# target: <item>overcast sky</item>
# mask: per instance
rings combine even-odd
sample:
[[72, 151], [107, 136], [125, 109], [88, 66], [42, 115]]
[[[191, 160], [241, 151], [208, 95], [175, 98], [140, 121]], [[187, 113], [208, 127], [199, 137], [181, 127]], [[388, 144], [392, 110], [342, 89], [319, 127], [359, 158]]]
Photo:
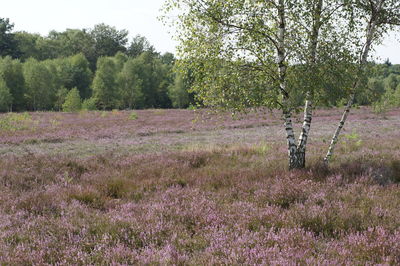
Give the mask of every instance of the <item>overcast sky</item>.
[[[176, 44], [168, 32], [170, 29], [162, 24], [157, 18], [160, 14], [160, 8], [165, 0], [10, 0], [2, 2], [0, 10], [0, 17], [9, 18], [15, 25], [15, 31], [21, 31], [22, 30], [33, 33], [39, 33], [46, 36], [50, 30], [64, 31], [67, 28], [79, 29], [86, 28], [91, 28], [96, 24], [103, 23], [114, 26], [118, 29], [128, 29], [131, 38], [138, 34], [145, 36], [156, 48], [159, 52], [175, 52], [174, 48]], [[382, 46], [378, 47], [376, 55], [383, 60], [389, 58], [392, 63], [400, 64], [400, 33], [394, 33], [387, 38]]]

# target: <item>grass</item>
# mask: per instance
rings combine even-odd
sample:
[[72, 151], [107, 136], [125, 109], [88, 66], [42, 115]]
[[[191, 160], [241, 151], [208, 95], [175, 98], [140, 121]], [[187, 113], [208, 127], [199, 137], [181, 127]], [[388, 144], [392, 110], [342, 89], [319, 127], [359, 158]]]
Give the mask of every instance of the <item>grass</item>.
[[0, 130], [4, 132], [13, 132], [25, 130], [29, 130], [34, 131], [35, 129], [36, 124], [37, 124], [35, 120], [33, 120], [29, 113], [25, 112], [26, 113], [9, 113], [2, 116], [0, 120]]
[[[308, 151], [307, 169], [290, 172], [286, 170], [287, 159], [280, 121], [274, 115], [262, 118], [252, 114], [244, 120], [223, 119], [204, 113], [201, 118], [205, 123], [193, 124], [194, 113], [186, 110], [137, 111], [137, 120], [129, 119], [131, 112], [123, 112], [71, 114], [39, 113], [28, 114], [37, 123], [36, 130], [20, 129], [11, 134], [8, 130], [1, 130], [0, 190], [0, 264], [227, 264], [390, 264], [399, 264], [400, 244], [400, 187], [400, 131], [391, 129], [400, 128], [400, 110], [389, 113], [386, 120], [381, 120], [368, 109], [360, 109], [351, 116], [333, 162], [329, 168], [320, 163], [327, 144], [323, 144], [336, 124], [331, 121], [340, 116], [338, 110], [317, 110]], [[50, 139], [60, 139], [56, 142], [44, 141]]]

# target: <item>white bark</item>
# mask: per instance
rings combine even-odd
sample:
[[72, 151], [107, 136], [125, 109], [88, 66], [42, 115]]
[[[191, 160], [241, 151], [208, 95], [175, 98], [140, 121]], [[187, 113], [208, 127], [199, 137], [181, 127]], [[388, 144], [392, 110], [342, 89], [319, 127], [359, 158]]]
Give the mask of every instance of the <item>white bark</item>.
[[303, 151], [304, 149], [304, 153], [306, 147], [309, 134], [311, 126], [312, 118], [312, 108], [313, 108], [311, 100], [306, 100], [304, 111], [304, 117], [303, 122], [302, 131], [299, 138], [298, 144], [298, 148]]
[[284, 123], [287, 140], [289, 161], [289, 169], [298, 168], [297, 152], [297, 148], [296, 141], [293, 128], [292, 119], [291, 109], [289, 105], [289, 96], [286, 90], [286, 74], [287, 70], [286, 61], [285, 39], [286, 31], [286, 19], [285, 0], [279, 0], [278, 13], [279, 22], [278, 23], [278, 35], [277, 60], [279, 76], [279, 87], [282, 97], [283, 113]]
[[371, 49], [372, 43], [376, 33], [379, 20], [380, 19], [379, 14], [381, 12], [382, 6], [385, 0], [380, 0], [377, 4], [376, 11], [372, 12], [370, 20], [368, 24], [367, 29], [366, 41], [361, 56], [359, 64], [360, 64], [360, 72], [353, 86], [352, 91], [347, 106], [346, 106], [343, 114], [338, 126], [335, 131], [332, 138], [328, 151], [324, 159], [324, 163], [328, 163], [333, 155], [334, 149], [338, 141], [339, 135], [346, 121], [351, 108], [354, 102], [355, 96], [355, 91], [358, 86], [360, 82], [361, 77], [361, 73], [364, 69]]
[[324, 159], [325, 162], [328, 163], [333, 154], [334, 149], [338, 140], [339, 135], [346, 121], [352, 105], [354, 101], [355, 96], [354, 92], [351, 96], [347, 105], [345, 108], [344, 112], [337, 128], [336, 129], [331, 141], [328, 151]]
[[[304, 109], [304, 116], [303, 120], [302, 131], [299, 137], [298, 144], [298, 156], [302, 167], [305, 167], [305, 159], [306, 147], [308, 139], [311, 126], [313, 112], [312, 89], [311, 87], [306, 94], [306, 101]], [[315, 12], [313, 15], [313, 23], [310, 36], [310, 42], [309, 47], [310, 57], [308, 63], [310, 67], [315, 67], [317, 60], [317, 51], [320, 29], [322, 25], [321, 18], [323, 7], [323, 0], [319, 0], [316, 6]]]

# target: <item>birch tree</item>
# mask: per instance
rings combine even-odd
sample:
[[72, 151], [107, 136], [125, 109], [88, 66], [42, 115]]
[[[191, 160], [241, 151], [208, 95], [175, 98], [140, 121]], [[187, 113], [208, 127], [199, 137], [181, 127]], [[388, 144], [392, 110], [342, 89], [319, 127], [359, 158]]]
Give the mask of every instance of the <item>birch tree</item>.
[[[181, 44], [179, 50], [180, 62], [188, 69], [193, 70], [193, 89], [204, 104], [213, 107], [221, 107], [237, 111], [243, 111], [250, 107], [281, 108], [287, 142], [289, 163], [289, 169], [301, 168], [305, 166], [306, 147], [311, 126], [313, 103], [316, 93], [318, 81], [325, 79], [326, 73], [316, 70], [326, 63], [326, 54], [330, 55], [332, 61], [351, 58], [350, 49], [346, 49], [348, 41], [348, 28], [352, 23], [340, 23], [345, 20], [346, 8], [342, 1], [324, 0], [306, 0], [302, 1], [286, 0], [214, 0], [168, 0], [165, 8], [168, 13], [175, 8], [181, 10], [178, 23], [178, 38]], [[292, 115], [295, 106], [293, 94], [300, 89], [296, 87], [299, 79], [303, 79], [304, 86], [301, 91], [306, 98], [302, 131], [297, 142], [293, 128]], [[338, 53], [326, 53], [327, 47], [336, 49]], [[340, 25], [342, 34], [336, 34]], [[308, 77], [306, 82], [302, 77]]]
[[128, 107], [130, 109], [136, 109], [144, 107], [143, 83], [142, 79], [140, 77], [142, 70], [142, 66], [136, 58], [131, 58], [124, 64], [123, 68], [118, 77], [118, 80], [123, 100], [124, 107]]
[[358, 70], [358, 74], [351, 88], [351, 93], [341, 119], [334, 133], [326, 155], [324, 159], [325, 163], [328, 163], [333, 155], [334, 149], [338, 140], [339, 135], [346, 121], [351, 108], [354, 102], [356, 93], [361, 83], [370, 53], [374, 45], [380, 42], [385, 33], [392, 29], [396, 26], [400, 26], [400, 0], [356, 0], [351, 2], [351, 4], [360, 19], [359, 23], [361, 28], [365, 26], [363, 41], [361, 48], [359, 51]]
[[39, 62], [34, 59], [29, 59], [24, 63], [23, 68], [23, 73], [26, 86], [25, 95], [26, 100], [30, 109], [35, 111], [42, 110], [49, 108], [52, 104], [52, 99], [55, 95], [57, 93], [53, 90], [51, 82], [53, 78], [50, 71], [46, 66], [46, 62]]
[[117, 80], [117, 67], [112, 57], [100, 57], [97, 63], [97, 71], [92, 84], [93, 88], [93, 96], [96, 100], [96, 104], [104, 110], [109, 109], [117, 108], [119, 104], [119, 94]]

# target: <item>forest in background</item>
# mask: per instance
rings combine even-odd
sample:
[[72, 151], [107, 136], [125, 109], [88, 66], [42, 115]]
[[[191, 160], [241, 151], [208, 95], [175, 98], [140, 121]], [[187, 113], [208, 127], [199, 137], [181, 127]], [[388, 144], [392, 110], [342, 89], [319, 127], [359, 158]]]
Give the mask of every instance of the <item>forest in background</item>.
[[[68, 29], [62, 32], [52, 31], [46, 36], [25, 32], [13, 32], [14, 24], [8, 19], [0, 18], [0, 111], [42, 111], [46, 110], [61, 111], [94, 110], [164, 108], [185, 108], [195, 104], [195, 96], [190, 91], [190, 75], [178, 72], [177, 61], [173, 53], [159, 53], [145, 37], [138, 35], [129, 42], [128, 30], [120, 30], [105, 24], [99, 24], [89, 29]], [[373, 105], [377, 112], [385, 111], [388, 107], [400, 107], [400, 65], [392, 65], [388, 59], [384, 64], [370, 63], [368, 79], [365, 80], [364, 87], [357, 97], [356, 104], [363, 105]], [[332, 89], [325, 101], [320, 101], [319, 106], [333, 106], [344, 105], [346, 97], [339, 92]]]

